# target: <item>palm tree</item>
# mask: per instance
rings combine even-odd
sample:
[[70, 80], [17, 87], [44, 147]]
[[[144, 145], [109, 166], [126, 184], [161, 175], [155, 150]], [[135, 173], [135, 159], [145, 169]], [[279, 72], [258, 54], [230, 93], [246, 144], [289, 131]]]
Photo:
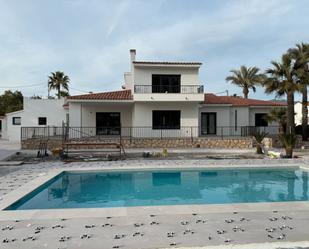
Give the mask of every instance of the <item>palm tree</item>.
[[286, 123], [287, 117], [287, 109], [284, 107], [278, 107], [274, 108], [267, 114], [266, 119], [269, 123], [275, 122], [279, 123], [279, 134], [284, 134], [285, 132]]
[[[63, 96], [68, 94], [69, 90], [68, 83], [69, 85], [70, 80], [68, 76], [63, 73], [65, 72], [57, 71], [56, 72], [52, 72], [50, 76], [48, 76], [48, 84], [49, 90], [54, 89], [58, 90], [57, 91], [57, 96], [59, 100], [62, 96]], [[63, 89], [65, 90], [62, 90]]]
[[240, 70], [231, 70], [232, 75], [226, 77], [226, 81], [230, 82], [240, 87], [242, 87], [244, 96], [244, 98], [248, 99], [249, 90], [252, 89], [254, 93], [256, 90], [256, 85], [261, 83], [263, 79], [263, 75], [258, 73], [259, 72], [259, 68], [255, 67], [251, 67], [247, 68], [246, 66], [241, 66]]
[[292, 158], [293, 156], [293, 148], [295, 147], [296, 141], [296, 135], [294, 134], [283, 134], [279, 136], [279, 140], [280, 139], [283, 146], [286, 152], [286, 157], [288, 158]]
[[299, 91], [299, 86], [295, 80], [295, 74], [294, 67], [292, 59], [289, 54], [284, 54], [282, 57], [280, 62], [272, 61], [271, 63], [273, 67], [266, 70], [266, 74], [270, 77], [265, 78], [263, 84], [265, 88], [265, 93], [271, 93], [275, 92], [277, 96], [282, 96], [286, 94], [287, 96], [287, 121], [286, 134], [294, 134], [295, 130], [294, 96], [294, 92]]
[[302, 92], [302, 140], [304, 141], [308, 140], [307, 128], [308, 122], [308, 111], [307, 107], [308, 99], [307, 87], [309, 83], [309, 44], [306, 44], [302, 43], [300, 44], [296, 44], [296, 47], [288, 50], [288, 52], [295, 61], [294, 64], [295, 71], [298, 79], [299, 79], [300, 89], [301, 94]]
[[254, 135], [253, 135], [256, 141], [256, 153], [259, 154], [263, 154], [262, 147], [262, 145], [263, 139], [267, 137], [268, 135], [268, 133], [264, 132], [257, 131]]

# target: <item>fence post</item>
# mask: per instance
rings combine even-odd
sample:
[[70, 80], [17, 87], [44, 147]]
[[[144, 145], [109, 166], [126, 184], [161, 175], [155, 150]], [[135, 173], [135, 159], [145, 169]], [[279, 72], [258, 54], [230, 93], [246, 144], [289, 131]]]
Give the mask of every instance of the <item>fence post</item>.
[[191, 141], [193, 144], [193, 127], [191, 125]]
[[130, 134], [129, 132], [130, 136], [130, 145], [132, 142], [132, 126], [130, 126], [129, 130]]
[[[122, 143], [122, 137], [121, 126], [120, 129], [120, 146]], [[120, 153], [121, 153], [121, 152], [120, 151]]]
[[162, 129], [160, 130], [161, 136], [161, 141], [162, 139]]
[[223, 141], [223, 127], [221, 127], [221, 138]]

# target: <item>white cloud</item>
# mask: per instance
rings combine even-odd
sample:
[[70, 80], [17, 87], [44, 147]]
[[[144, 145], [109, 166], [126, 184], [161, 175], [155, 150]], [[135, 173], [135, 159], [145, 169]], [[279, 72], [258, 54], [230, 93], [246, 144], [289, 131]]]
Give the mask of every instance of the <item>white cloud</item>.
[[[44, 82], [50, 71], [63, 70], [71, 77], [72, 87], [88, 91], [101, 91], [119, 88], [123, 80], [122, 72], [129, 70], [129, 48], [136, 48], [138, 59], [186, 60], [203, 61], [204, 65], [201, 70], [201, 82], [208, 82], [206, 90], [218, 91], [229, 86], [224, 81], [229, 70], [243, 64], [257, 65], [262, 67], [300, 39], [309, 39], [303, 27], [309, 25], [309, 17], [301, 15], [305, 1], [292, 2], [285, 0], [245, 0], [216, 2], [216, 6], [212, 1], [191, 2], [185, 1], [181, 2], [183, 6], [178, 1], [122, 1], [74, 0], [58, 1], [56, 5], [52, 2], [45, 4], [38, 0], [27, 1], [27, 4], [19, 5], [17, 0], [4, 4], [0, 11], [0, 58], [5, 58], [0, 65], [0, 85], [14, 84], [23, 82], [26, 84]], [[32, 94], [39, 89], [25, 89], [25, 93]], [[33, 12], [42, 12], [33, 17]], [[58, 8], [57, 15], [52, 14]]]

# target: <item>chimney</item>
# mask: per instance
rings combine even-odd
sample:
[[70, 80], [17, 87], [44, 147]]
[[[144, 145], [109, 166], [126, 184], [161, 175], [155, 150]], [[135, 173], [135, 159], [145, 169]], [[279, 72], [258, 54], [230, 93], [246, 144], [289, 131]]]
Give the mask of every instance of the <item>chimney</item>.
[[134, 60], [135, 62], [136, 56], [136, 50], [134, 49], [130, 49], [130, 54], [131, 64]]

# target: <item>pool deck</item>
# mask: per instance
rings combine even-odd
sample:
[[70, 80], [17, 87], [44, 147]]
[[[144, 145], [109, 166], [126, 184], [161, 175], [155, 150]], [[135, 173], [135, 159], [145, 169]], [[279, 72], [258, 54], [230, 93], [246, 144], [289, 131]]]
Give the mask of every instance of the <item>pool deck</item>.
[[[191, 205], [147, 207], [109, 208], [83, 209], [40, 210], [0, 211], [0, 248], [145, 248], [257, 248], [309, 248], [309, 202], [288, 202], [280, 203], [227, 204], [213, 205]], [[299, 166], [309, 170], [309, 159], [253, 160], [243, 160], [150, 160], [64, 163], [60, 162], [44, 162], [36, 164], [28, 164], [21, 166], [19, 170], [12, 172], [0, 177], [0, 209], [4, 208], [10, 203], [44, 182], [54, 175], [64, 170], [116, 170], [180, 168], [184, 169], [201, 168], [236, 168], [243, 167], [248, 168], [255, 167], [292, 167]]]

